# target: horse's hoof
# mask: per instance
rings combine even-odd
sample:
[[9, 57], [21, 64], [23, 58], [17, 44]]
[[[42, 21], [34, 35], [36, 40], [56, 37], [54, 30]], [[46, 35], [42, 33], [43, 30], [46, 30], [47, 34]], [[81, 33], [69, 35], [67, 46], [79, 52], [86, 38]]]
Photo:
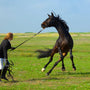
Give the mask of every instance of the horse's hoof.
[[49, 76], [49, 73], [46, 73], [46, 76]]
[[62, 69], [62, 71], [65, 71], [65, 69]]
[[40, 71], [44, 72], [45, 70], [45, 68], [41, 68], [43, 69]]
[[65, 68], [62, 68], [62, 71], [65, 71]]
[[76, 71], [76, 67], [72, 69], [74, 70], [75, 71]]

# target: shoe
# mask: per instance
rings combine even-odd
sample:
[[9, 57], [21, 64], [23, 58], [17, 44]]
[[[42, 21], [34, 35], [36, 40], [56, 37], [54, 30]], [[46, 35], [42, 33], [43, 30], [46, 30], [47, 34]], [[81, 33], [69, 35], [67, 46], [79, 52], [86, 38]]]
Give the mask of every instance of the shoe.
[[1, 79], [4, 79], [8, 81], [8, 80], [5, 76], [8, 68], [5, 66], [2, 72]]
[[1, 79], [4, 79], [8, 81], [9, 80], [5, 77], [1, 77]]

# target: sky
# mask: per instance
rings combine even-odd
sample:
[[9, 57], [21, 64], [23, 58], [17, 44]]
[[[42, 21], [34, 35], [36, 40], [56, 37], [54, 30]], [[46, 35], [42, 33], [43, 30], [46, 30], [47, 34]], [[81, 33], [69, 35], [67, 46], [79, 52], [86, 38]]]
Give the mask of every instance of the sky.
[[[90, 0], [0, 0], [0, 33], [9, 33], [7, 32], [17, 33], [34, 32], [36, 33], [42, 29], [41, 27], [41, 23], [46, 19], [48, 18], [48, 15], [46, 14], [51, 14], [51, 12], [55, 12], [57, 16], [58, 15], [64, 20], [65, 20], [70, 29], [69, 31], [72, 32], [90, 32]], [[53, 27], [49, 27], [51, 28], [47, 28], [42, 32], [57, 32], [55, 28]]]

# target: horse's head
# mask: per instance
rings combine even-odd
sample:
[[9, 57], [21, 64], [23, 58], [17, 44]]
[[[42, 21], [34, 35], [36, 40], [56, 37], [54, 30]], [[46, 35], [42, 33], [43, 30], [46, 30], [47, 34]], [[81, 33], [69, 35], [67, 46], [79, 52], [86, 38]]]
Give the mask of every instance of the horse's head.
[[50, 16], [49, 14], [48, 17], [41, 25], [41, 26], [43, 29], [47, 27], [55, 26], [56, 18], [52, 12]]

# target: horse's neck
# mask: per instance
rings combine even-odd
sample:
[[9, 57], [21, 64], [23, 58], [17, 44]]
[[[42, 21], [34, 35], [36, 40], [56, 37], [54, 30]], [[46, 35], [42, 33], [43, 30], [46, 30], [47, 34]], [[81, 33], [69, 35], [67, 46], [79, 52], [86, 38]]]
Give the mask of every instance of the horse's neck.
[[65, 37], [65, 35], [63, 29], [65, 28], [61, 27], [60, 23], [59, 25], [58, 23], [56, 27], [55, 27], [57, 30], [60, 38], [64, 39]]

